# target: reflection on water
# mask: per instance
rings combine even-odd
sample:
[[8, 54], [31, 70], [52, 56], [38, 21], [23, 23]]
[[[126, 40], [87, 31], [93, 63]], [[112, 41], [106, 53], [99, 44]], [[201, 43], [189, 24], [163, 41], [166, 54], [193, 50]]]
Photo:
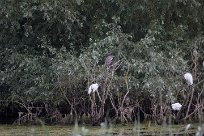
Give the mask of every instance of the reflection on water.
[[[81, 135], [86, 135], [90, 136], [95, 135], [114, 135], [114, 136], [118, 135], [122, 136], [133, 135], [181, 135], [188, 135], [193, 134], [194, 136], [198, 127], [198, 124], [192, 124], [190, 128], [186, 131], [185, 130], [185, 126], [187, 125], [155, 125], [149, 126], [144, 124], [140, 125], [137, 125], [129, 124], [127, 125], [109, 125], [108, 127], [92, 126], [77, 126], [57, 126], [59, 125], [53, 126], [43, 126], [45, 125], [39, 126], [28, 126], [8, 125], [0, 125], [0, 136], [60, 136]], [[83, 132], [86, 131], [86, 133]]]

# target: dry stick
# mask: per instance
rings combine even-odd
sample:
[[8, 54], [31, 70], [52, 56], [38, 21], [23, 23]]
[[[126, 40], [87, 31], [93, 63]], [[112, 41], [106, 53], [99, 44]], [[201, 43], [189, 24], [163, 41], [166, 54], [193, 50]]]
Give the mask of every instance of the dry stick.
[[[89, 98], [91, 102], [91, 114], [92, 114], [92, 116], [96, 114], [96, 108], [97, 106], [96, 106], [96, 101], [95, 101], [95, 93], [92, 93], [92, 97], [90, 93]], [[94, 74], [93, 75], [90, 75], [90, 72], [86, 66], [85, 63], [84, 64], [87, 69], [88, 72], [88, 76], [91, 76], [93, 80], [93, 77], [95, 77], [95, 66], [96, 64], [93, 64], [91, 61], [90, 62], [92, 65], [95, 65], [93, 66], [94, 68], [93, 69], [94, 69], [93, 71], [94, 71]], [[90, 82], [88, 77], [88, 82]], [[92, 77], [92, 76], [94, 76]], [[92, 98], [93, 97], [93, 98]]]
[[199, 108], [202, 106], [198, 107], [191, 113], [184, 118], [182, 119], [185, 120], [195, 113], [198, 109], [199, 111]]
[[120, 60], [118, 61], [114, 64], [113, 63], [114, 67], [117, 67], [115, 68], [114, 69], [113, 71], [117, 70], [119, 68], [123, 61]]
[[17, 103], [24, 107], [29, 113], [30, 111], [26, 106], [26, 105], [20, 102], [16, 101], [14, 102]]
[[[105, 99], [106, 100], [108, 95], [108, 91], [106, 90], [104, 90], [103, 99], [103, 103], [105, 103]], [[105, 83], [106, 85], [108, 81], [108, 77], [106, 77]]]
[[93, 92], [93, 100], [95, 107], [97, 105], [96, 102], [95, 92], [94, 94]]
[[119, 88], [117, 87], [116, 89], [117, 93], [116, 91], [117, 95], [117, 100], [119, 104], [123, 102], [122, 101], [120, 95]]
[[199, 102], [200, 104], [199, 98], [199, 94], [198, 97], [196, 101], [197, 103], [196, 104], [197, 108], [199, 105], [198, 111], [197, 109], [197, 114], [196, 115], [199, 120], [199, 115], [201, 106], [200, 106]]
[[126, 98], [129, 93], [128, 79], [129, 65], [128, 66], [128, 70], [125, 76], [125, 80], [126, 86], [127, 91], [123, 99], [121, 106], [123, 106], [124, 102]]
[[92, 105], [93, 103], [92, 107], [93, 106], [92, 108], [94, 109], [92, 109], [94, 113], [92, 114], [95, 115], [95, 118], [94, 121], [97, 121], [95, 120], [97, 117], [96, 116], [97, 110], [97, 106], [95, 98], [95, 93], [93, 93], [93, 98]]
[[[67, 101], [71, 107], [71, 110], [75, 111], [75, 108], [74, 110], [73, 105], [66, 95], [65, 92], [64, 92], [60, 82], [60, 78], [58, 74], [58, 81], [59, 87], [61, 91], [61, 92], [64, 96]], [[76, 115], [76, 112], [75, 113]]]
[[189, 104], [188, 103], [188, 108], [186, 113], [186, 117], [185, 118], [187, 117], [190, 109], [190, 105], [191, 106], [194, 93], [194, 88], [192, 88], [192, 92]]
[[23, 102], [13, 101], [19, 104], [25, 108], [28, 112], [30, 112], [29, 107], [28, 109], [29, 105], [27, 107], [26, 105], [22, 98], [19, 97], [21, 96], [17, 97], [17, 94], [16, 97]]
[[[194, 79], [196, 77], [196, 73], [197, 63], [197, 58], [196, 54], [191, 54], [193, 63], [194, 65], [193, 72], [194, 70]], [[188, 107], [185, 118], [184, 118], [185, 120], [188, 116], [189, 110], [190, 110], [190, 106], [191, 106], [194, 93], [194, 88], [193, 86], [192, 91], [190, 101], [188, 105]], [[193, 65], [192, 64], [192, 66], [193, 66]]]
[[[91, 102], [91, 114], [93, 114], [93, 109], [94, 111], [92, 104], [93, 106], [94, 102], [92, 98], [91, 99], [91, 95], [89, 95], [89, 98]], [[88, 73], [88, 78], [90, 75], [90, 71], [88, 70], [87, 69]], [[88, 69], [85, 64], [86, 63], [83, 63], [86, 69], [87, 68]], [[89, 77], [88, 79], [88, 83], [90, 83]]]
[[110, 88], [113, 78], [114, 74], [114, 70], [115, 71], [119, 68], [122, 63], [122, 61], [118, 60], [120, 61], [117, 61], [114, 65], [114, 67], [117, 67], [113, 69], [112, 72], [110, 81], [107, 88], [108, 88], [108, 90], [106, 94], [106, 98], [105, 96], [106, 99], [108, 95], [110, 90], [109, 88]]
[[[116, 64], [120, 63], [117, 67], [113, 69], [112, 76], [109, 84], [108, 85], [108, 91], [105, 91], [104, 89], [103, 93], [102, 98], [100, 96], [98, 92], [97, 93], [97, 94], [102, 105], [100, 106], [104, 106], [100, 108], [99, 114], [103, 114], [102, 113], [104, 109], [105, 100], [106, 100], [109, 93], [109, 89], [111, 84], [111, 82], [113, 78], [114, 71], [118, 69], [121, 64], [120, 61], [117, 62], [113, 65], [118, 65]], [[106, 78], [105, 83], [107, 83], [108, 78]]]
[[122, 117], [126, 119], [125, 120], [127, 119], [125, 118], [123, 108], [124, 102], [126, 98], [129, 93], [128, 79], [129, 66], [128, 64], [128, 69], [126, 74], [124, 78], [126, 85], [127, 91], [124, 97], [123, 98], [121, 106], [121, 120], [122, 118]]
[[195, 85], [193, 86], [195, 87], [199, 85], [200, 83], [204, 82], [204, 79], [202, 80]]
[[115, 119], [119, 118], [118, 117], [118, 110], [116, 106], [115, 107], [115, 103], [113, 99], [112, 94], [109, 94], [110, 97], [109, 98], [112, 105], [116, 113], [116, 115]]
[[[23, 117], [27, 117], [25, 116], [30, 117], [28, 115], [31, 113], [32, 114], [28, 107], [25, 107], [27, 106], [23, 103], [16, 101], [14, 101], [24, 107], [27, 111], [28, 113], [25, 115]], [[23, 100], [21, 98], [18, 99]], [[27, 119], [30, 120], [30, 118]], [[21, 117], [21, 118], [22, 118], [22, 117]]]
[[[110, 92], [110, 88], [114, 74], [114, 72], [116, 69], [114, 69], [112, 73], [110, 81], [107, 88], [108, 88], [108, 92], [110, 101], [116, 113], [116, 115], [115, 119], [119, 118], [118, 117], [118, 110], [116, 106], [115, 107], [115, 103], [113, 99], [112, 93]], [[118, 67], [119, 67], [118, 65], [117, 69]]]
[[99, 98], [100, 102], [102, 102], [102, 100], [100, 96], [98, 91], [96, 91]]
[[[114, 74], [114, 71], [118, 69], [122, 62], [120, 60], [114, 64], [114, 67], [117, 67], [112, 70], [111, 78], [108, 85], [107, 86], [107, 91], [104, 91], [103, 97], [104, 95], [103, 100], [103, 102], [101, 98], [99, 99], [101, 99], [101, 103], [104, 104], [105, 104], [105, 100], [107, 99], [108, 95], [110, 96], [110, 100], [112, 104], [113, 107], [115, 107], [114, 109], [115, 109], [117, 113], [117, 108], [115, 106], [115, 103], [114, 105], [112, 98], [111, 100], [112, 94], [110, 92], [110, 88]], [[105, 82], [106, 80], [106, 84], [108, 79], [109, 78], [106, 78]]]
[[67, 101], [71, 107], [72, 110], [74, 110], [73, 105], [66, 95], [65, 94], [64, 92], [63, 94], [64, 96]]
[[[200, 105], [200, 103], [202, 103], [202, 102], [200, 102], [200, 98], [203, 93], [204, 89], [202, 89], [201, 93], [200, 94], [198, 93], [198, 96], [196, 101], [197, 101], [197, 105]], [[200, 111], [202, 110], [198, 109], [198, 114], [197, 114], [199, 116], [200, 115]], [[202, 106], [200, 106], [199, 108], [202, 108]], [[203, 84], [203, 88], [204, 88], [204, 84]], [[201, 105], [203, 105], [201, 104]], [[200, 118], [198, 117], [198, 118]]]

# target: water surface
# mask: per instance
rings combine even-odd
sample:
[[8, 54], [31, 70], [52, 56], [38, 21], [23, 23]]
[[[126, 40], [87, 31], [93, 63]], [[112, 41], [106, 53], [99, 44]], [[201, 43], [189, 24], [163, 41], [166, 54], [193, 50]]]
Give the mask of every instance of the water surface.
[[108, 126], [104, 125], [100, 126], [92, 126], [88, 125], [84, 126], [85, 125], [73, 126], [65, 126], [55, 125], [51, 126], [43, 125], [36, 125], [34, 126], [30, 125], [26, 126], [12, 125], [0, 125], [0, 136], [64, 136], [77, 135], [81, 135], [85, 134], [89, 136], [112, 135], [118, 135], [122, 136], [131, 135], [175, 135], [177, 134], [182, 135], [195, 134], [196, 131], [198, 126], [197, 124], [192, 124], [189, 130], [185, 131], [185, 124], [181, 125], [151, 125], [141, 124], [139, 125], [129, 124], [127, 125], [112, 125]]

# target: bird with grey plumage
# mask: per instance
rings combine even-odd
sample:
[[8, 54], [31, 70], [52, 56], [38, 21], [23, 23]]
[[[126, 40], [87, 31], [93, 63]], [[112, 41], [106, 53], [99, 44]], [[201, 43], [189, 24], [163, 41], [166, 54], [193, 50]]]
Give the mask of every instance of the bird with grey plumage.
[[117, 70], [122, 63], [122, 61], [121, 60], [117, 60], [113, 55], [108, 55], [105, 60], [105, 65], [110, 72], [111, 70], [112, 74], [113, 74], [115, 70]]
[[105, 60], [105, 64], [108, 69], [113, 69], [113, 57], [114, 56], [111, 55], [107, 56]]

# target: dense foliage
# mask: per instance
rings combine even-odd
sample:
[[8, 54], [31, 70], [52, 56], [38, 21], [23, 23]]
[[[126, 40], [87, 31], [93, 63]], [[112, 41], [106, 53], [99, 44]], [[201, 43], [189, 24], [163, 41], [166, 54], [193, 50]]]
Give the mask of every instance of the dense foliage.
[[[159, 123], [171, 118], [170, 113], [176, 121], [189, 120], [202, 121], [204, 112], [203, 98], [204, 82], [204, 68], [203, 63], [204, 57], [204, 4], [203, 0], [171, 0], [173, 1], [159, 0], [155, 1], [149, 0], [138, 1], [134, 0], [60, 0], [56, 1], [50, 0], [13, 0], [5, 0], [0, 2], [0, 91], [0, 110], [1, 114], [5, 114], [9, 108], [15, 108], [14, 113], [18, 122], [28, 122], [39, 118], [49, 122], [73, 123], [75, 118], [83, 122], [100, 123], [106, 116], [110, 116], [110, 120], [123, 122], [134, 121], [139, 113], [140, 118], [149, 119], [153, 120]], [[172, 115], [170, 104], [173, 102], [180, 102], [183, 106], [182, 110], [176, 115]], [[183, 75], [187, 72], [193, 73], [194, 85], [189, 87], [184, 80]], [[98, 92], [88, 95], [87, 91], [89, 86], [96, 81], [100, 86]], [[106, 58], [111, 55], [113, 56], [113, 65], [110, 69], [105, 63]]]

